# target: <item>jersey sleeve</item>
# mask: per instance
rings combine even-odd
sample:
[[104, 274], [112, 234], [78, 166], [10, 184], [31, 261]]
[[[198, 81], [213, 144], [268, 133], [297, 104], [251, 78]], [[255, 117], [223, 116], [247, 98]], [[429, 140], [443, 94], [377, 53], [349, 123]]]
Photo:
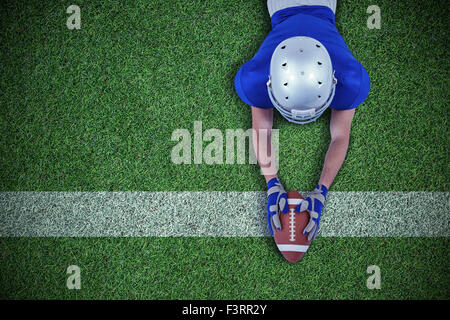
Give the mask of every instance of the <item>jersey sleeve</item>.
[[370, 90], [370, 79], [368, 74], [364, 67], [361, 65], [361, 74], [360, 89], [358, 94], [354, 102], [350, 108], [355, 108], [364, 102], [368, 95]]
[[273, 106], [268, 95], [266, 82], [268, 82], [270, 62], [265, 60], [270, 59], [270, 56], [258, 54], [243, 65], [238, 71], [235, 77], [234, 83], [236, 92], [243, 102], [250, 106], [262, 108], [273, 108]]
[[243, 88], [241, 79], [243, 70], [245, 66], [245, 63], [238, 71], [235, 77], [234, 82], [236, 92], [243, 102], [250, 106], [253, 106], [253, 104], [248, 98]]
[[370, 90], [370, 79], [368, 74], [364, 67], [355, 59], [348, 59], [346, 66], [343, 70], [336, 70], [336, 77], [338, 80], [335, 96], [329, 108], [340, 110], [345, 110], [354, 109], [364, 102], [367, 97]]

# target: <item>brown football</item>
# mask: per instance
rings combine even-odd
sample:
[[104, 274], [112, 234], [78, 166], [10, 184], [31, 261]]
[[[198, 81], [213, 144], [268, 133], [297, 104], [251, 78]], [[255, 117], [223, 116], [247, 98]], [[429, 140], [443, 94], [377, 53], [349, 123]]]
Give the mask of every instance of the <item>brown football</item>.
[[309, 221], [309, 215], [307, 211], [299, 212], [295, 212], [295, 208], [303, 198], [298, 191], [293, 190], [287, 193], [289, 210], [287, 214], [280, 213], [280, 219], [282, 227], [280, 231], [275, 230], [274, 238], [279, 250], [286, 260], [287, 260], [291, 263], [295, 263], [301, 259], [309, 248], [310, 243], [307, 239], [308, 235], [303, 235], [303, 231]]

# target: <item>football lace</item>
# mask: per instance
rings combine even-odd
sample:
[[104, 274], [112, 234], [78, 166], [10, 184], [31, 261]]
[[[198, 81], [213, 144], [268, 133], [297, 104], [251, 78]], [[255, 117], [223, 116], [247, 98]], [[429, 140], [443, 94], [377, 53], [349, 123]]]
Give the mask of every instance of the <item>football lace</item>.
[[290, 232], [290, 241], [295, 242], [295, 214], [294, 209], [290, 209], [290, 218], [289, 216], [290, 222], [289, 228]]

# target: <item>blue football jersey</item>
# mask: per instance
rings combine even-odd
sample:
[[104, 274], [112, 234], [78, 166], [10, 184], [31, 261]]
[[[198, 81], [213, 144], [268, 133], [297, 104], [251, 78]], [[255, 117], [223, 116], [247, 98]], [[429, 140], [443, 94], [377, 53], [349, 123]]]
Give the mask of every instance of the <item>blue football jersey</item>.
[[337, 81], [336, 92], [330, 107], [336, 109], [343, 110], [355, 108], [365, 100], [370, 90], [370, 80], [367, 72], [361, 64], [354, 57], [336, 28], [334, 12], [329, 8], [324, 6], [301, 6], [284, 9], [277, 12], [271, 18], [272, 29], [269, 33], [253, 58], [240, 68], [235, 77], [235, 89], [241, 99], [248, 105], [263, 108], [274, 108], [268, 95], [266, 84], [269, 78], [271, 57], [278, 44], [288, 38], [296, 36], [305, 36], [313, 38], [321, 42], [329, 52]]

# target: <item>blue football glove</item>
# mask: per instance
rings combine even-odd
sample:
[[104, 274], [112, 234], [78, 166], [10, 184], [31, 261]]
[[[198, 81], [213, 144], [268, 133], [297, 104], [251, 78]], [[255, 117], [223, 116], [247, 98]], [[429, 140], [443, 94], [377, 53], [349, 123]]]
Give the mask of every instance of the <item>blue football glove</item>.
[[308, 234], [308, 242], [314, 239], [319, 229], [319, 224], [321, 216], [322, 211], [325, 203], [328, 190], [325, 185], [317, 185], [315, 190], [309, 194], [305, 200], [301, 201], [299, 205], [295, 209], [296, 212], [301, 212], [307, 210], [310, 216], [310, 220], [308, 224], [304, 229], [303, 234]]
[[273, 227], [277, 227], [277, 230], [281, 230], [281, 224], [279, 216], [279, 212], [287, 213], [288, 211], [287, 193], [286, 192], [278, 178], [272, 178], [267, 184], [268, 189], [267, 194], [268, 199], [267, 202], [267, 217], [269, 230], [273, 236]]

